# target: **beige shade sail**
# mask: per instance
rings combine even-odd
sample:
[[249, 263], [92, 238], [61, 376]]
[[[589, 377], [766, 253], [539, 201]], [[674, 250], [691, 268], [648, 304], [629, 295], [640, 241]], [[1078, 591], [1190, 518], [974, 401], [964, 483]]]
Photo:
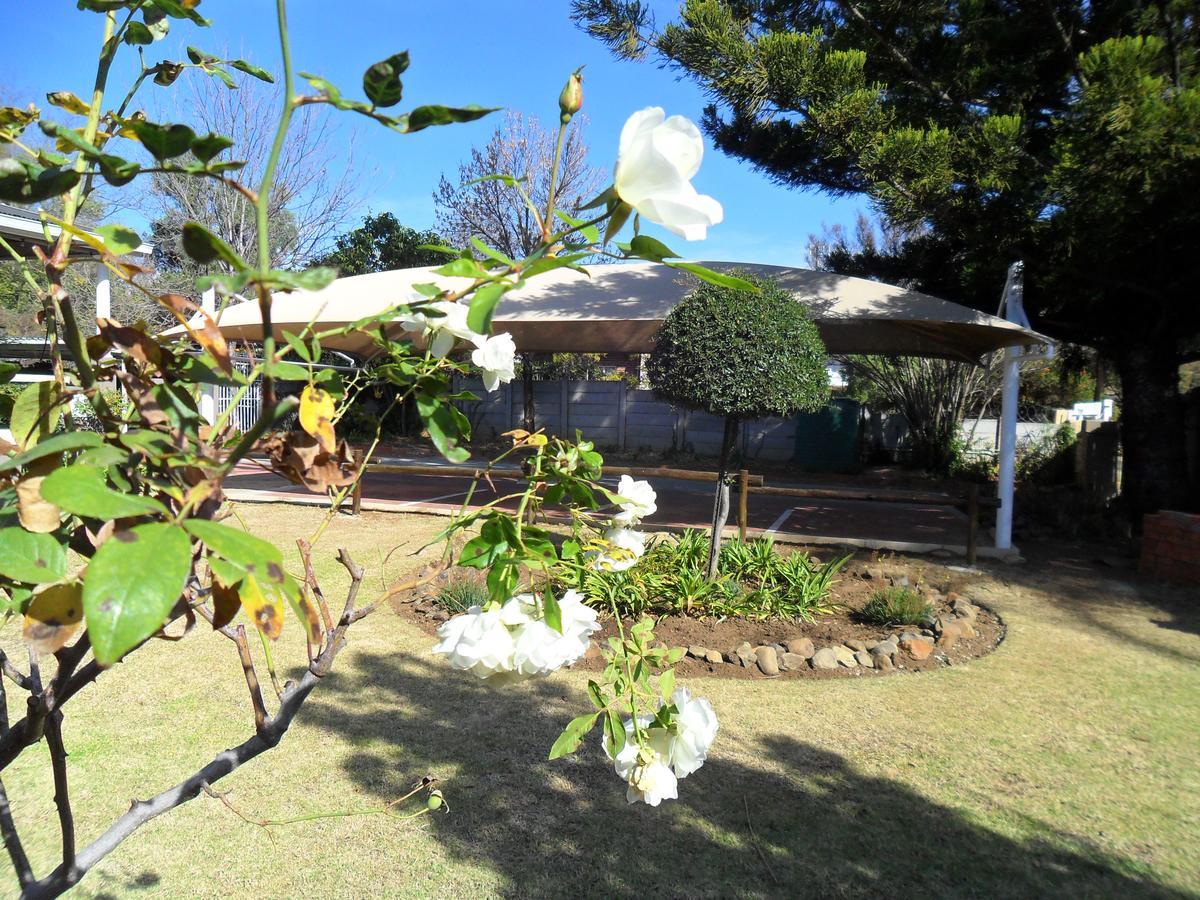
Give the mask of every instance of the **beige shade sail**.
[[[706, 262], [706, 266], [719, 270], [736, 270], [772, 278], [809, 308], [830, 354], [875, 354], [941, 357], [973, 361], [998, 348], [1052, 343], [1047, 337], [996, 317], [921, 293], [873, 281], [800, 268], [738, 263]], [[641, 263], [589, 265], [587, 275], [568, 269], [552, 270], [504, 296], [494, 318], [494, 332], [509, 332], [520, 351], [544, 352], [650, 353], [655, 335], [669, 311], [697, 285], [694, 277], [660, 264]], [[431, 282], [453, 290], [467, 285], [466, 279], [435, 277], [428, 268], [414, 268], [339, 279], [323, 291], [278, 294], [272, 307], [273, 330], [277, 339], [286, 331], [298, 333], [311, 321], [321, 330], [347, 325], [413, 298], [411, 285]], [[222, 310], [218, 322], [227, 339], [261, 341], [261, 321], [257, 301], [235, 303]], [[357, 332], [322, 341], [325, 346], [368, 359], [377, 351], [370, 335]], [[390, 338], [404, 334], [400, 324], [388, 325]]]

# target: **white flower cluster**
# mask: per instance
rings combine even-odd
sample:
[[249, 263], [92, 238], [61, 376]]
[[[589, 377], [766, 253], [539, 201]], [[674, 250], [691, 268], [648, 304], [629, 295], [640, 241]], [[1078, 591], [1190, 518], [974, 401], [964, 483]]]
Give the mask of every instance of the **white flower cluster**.
[[555, 630], [544, 621], [540, 604], [532, 594], [517, 594], [500, 607], [486, 610], [476, 605], [439, 626], [438, 635], [441, 639], [432, 652], [445, 656], [452, 666], [472, 673], [480, 678], [495, 681], [511, 681], [548, 673], [578, 660], [588, 649], [591, 634], [599, 630], [596, 612], [585, 604], [579, 591], [569, 590], [558, 602], [561, 613], [562, 633]]
[[616, 493], [621, 499], [618, 511], [611, 519], [616, 525], [606, 530], [603, 537], [607, 547], [593, 556], [590, 564], [594, 568], [610, 571], [624, 571], [636, 565], [645, 550], [645, 534], [634, 529], [641, 519], [654, 514], [657, 510], [656, 493], [648, 481], [636, 481], [628, 475], [622, 475]]
[[515, 375], [515, 343], [510, 334], [486, 335], [473, 331], [467, 323], [468, 306], [460, 302], [443, 300], [426, 305], [425, 309], [436, 310], [441, 316], [430, 316], [423, 310], [411, 312], [399, 321], [406, 330], [418, 335], [425, 343], [431, 355], [440, 358], [446, 356], [460, 339], [475, 345], [471, 360], [481, 371], [486, 391], [495, 391], [500, 384], [512, 381]]
[[627, 802], [632, 803], [640, 801], [656, 807], [665, 799], [678, 799], [678, 780], [686, 777], [702, 767], [719, 727], [717, 716], [706, 698], [692, 698], [686, 688], [680, 687], [673, 694], [671, 700], [677, 711], [673, 719], [673, 728], [650, 727], [653, 718], [647, 715], [638, 717], [638, 724], [646, 740], [644, 747], [636, 742], [632, 719], [625, 719], [627, 741], [615, 758], [606, 752], [613, 761], [616, 774], [628, 783]]

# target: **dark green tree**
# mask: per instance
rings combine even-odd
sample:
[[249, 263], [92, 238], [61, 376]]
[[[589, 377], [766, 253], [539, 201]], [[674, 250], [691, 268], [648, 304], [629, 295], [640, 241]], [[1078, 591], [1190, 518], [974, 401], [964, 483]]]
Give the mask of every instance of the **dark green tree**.
[[337, 237], [332, 251], [317, 260], [316, 264], [336, 267], [343, 277], [413, 267], [439, 265], [447, 260], [444, 252], [428, 249], [424, 245], [445, 245], [445, 240], [434, 230], [419, 231], [404, 225], [389, 211], [373, 215], [367, 215], [360, 226]]
[[826, 402], [829, 393], [826, 350], [815, 325], [810, 320], [805, 306], [771, 281], [747, 278], [759, 287], [758, 293], [706, 284], [701, 285], [670, 312], [659, 332], [648, 366], [651, 387], [666, 401], [724, 417], [725, 425], [718, 467], [719, 476], [714, 501], [708, 575], [715, 577], [721, 536], [729, 508], [728, 468], [741, 421], [773, 416], [786, 417], [803, 410], [816, 410]]
[[1200, 357], [1200, 254], [1200, 204], [1200, 91], [1197, 87], [1198, 29], [1195, 0], [1095, 3], [1079, 0], [954, 2], [686, 0], [677, 20], [657, 28], [645, 4], [620, 0], [575, 0], [575, 18], [624, 57], [653, 57], [692, 78], [710, 95], [703, 126], [720, 150], [748, 162], [782, 185], [866, 196], [890, 221], [921, 232], [912, 253], [946, 262], [946, 297], [993, 311], [1008, 262], [1027, 261], [1027, 304], [1038, 327], [1061, 339], [1095, 347], [1114, 364], [1122, 382], [1126, 497], [1134, 512], [1196, 503], [1187, 477], [1178, 373], [1180, 364]]

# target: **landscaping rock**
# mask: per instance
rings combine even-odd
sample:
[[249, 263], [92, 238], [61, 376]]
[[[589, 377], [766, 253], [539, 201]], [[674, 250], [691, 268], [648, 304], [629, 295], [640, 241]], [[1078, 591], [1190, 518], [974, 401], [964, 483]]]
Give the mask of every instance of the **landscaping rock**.
[[763, 674], [769, 676], [777, 676], [780, 672], [777, 650], [772, 646], [760, 646], [755, 649], [755, 654], [758, 667]]
[[892, 660], [892, 656], [886, 653], [872, 651], [870, 655], [877, 668], [881, 671], [892, 671], [895, 667]]
[[960, 596], [952, 594], [951, 607], [955, 615], [959, 618], [966, 619], [973, 623], [977, 620], [978, 608]]
[[952, 620], [944, 623], [939, 630], [939, 634], [937, 642], [938, 647], [944, 650], [952, 649], [959, 639], [963, 634], [962, 626], [965, 625], [969, 626], [964, 619], [961, 623], [957, 620]]
[[866, 668], [874, 668], [875, 664], [871, 654], [862, 649], [855, 652], [854, 657], [859, 665]]
[[899, 647], [897, 641], [893, 638], [889, 638], [879, 642], [868, 648], [870, 653], [877, 654], [875, 653], [886, 655], [893, 658], [899, 651]]
[[934, 643], [923, 636], [914, 636], [907, 634], [901, 638], [899, 645], [912, 658], [916, 660], [925, 660], [931, 655], [934, 649]]
[[437, 609], [430, 612], [429, 616], [433, 621], [442, 622], [449, 620], [450, 614], [445, 610], [441, 609]]
[[905, 575], [893, 576], [890, 580], [892, 586], [903, 588], [908, 588], [910, 584], [909, 576]]
[[734, 655], [737, 661], [745, 668], [749, 668], [755, 665], [757, 661], [755, 653], [753, 648], [749, 642], [743, 642], [734, 651]]
[[848, 668], [856, 668], [858, 664], [853, 651], [844, 646], [835, 646], [832, 649], [839, 664]]
[[806, 637], [789, 639], [786, 643], [787, 651], [801, 656], [806, 659], [810, 659], [816, 651], [815, 647], [812, 640]]
[[696, 659], [704, 659], [710, 651], [705, 647], [698, 645], [688, 646], [687, 655]]
[[847, 647], [854, 651], [864, 651], [868, 648], [866, 642], [858, 639], [851, 639], [844, 642]]
[[780, 664], [781, 670], [797, 670], [802, 669], [809, 658], [797, 653], [784, 652], [780, 659]]
[[724, 662], [724, 658], [720, 652], [715, 650], [708, 650], [705, 656], [706, 661], [711, 664], [720, 664]]
[[827, 647], [816, 651], [811, 659], [811, 664], [814, 669], [818, 669], [829, 670], [838, 668], [838, 659], [833, 649]]
[[977, 632], [973, 625], [972, 620], [966, 619], [957, 620], [961, 635], [964, 638], [972, 638], [977, 636]]

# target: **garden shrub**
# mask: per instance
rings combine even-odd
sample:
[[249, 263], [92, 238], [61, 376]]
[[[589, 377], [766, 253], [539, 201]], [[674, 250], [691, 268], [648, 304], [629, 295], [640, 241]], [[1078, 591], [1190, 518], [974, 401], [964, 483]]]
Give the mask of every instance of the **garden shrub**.
[[799, 552], [783, 556], [770, 539], [728, 542], [722, 547], [717, 578], [709, 579], [706, 572], [707, 535], [702, 531], [690, 529], [675, 537], [659, 540], [647, 549], [636, 567], [623, 571], [585, 570], [579, 586], [593, 604], [602, 609], [616, 608], [622, 616], [634, 617], [646, 614], [675, 614], [763, 619], [786, 618], [811, 621], [818, 615], [831, 613], [836, 607], [828, 598], [837, 574], [850, 556], [844, 556], [822, 564]]
[[462, 613], [474, 606], [482, 607], [487, 605], [489, 597], [487, 586], [478, 579], [467, 576], [458, 576], [450, 580], [438, 593], [436, 601], [441, 607], [452, 613]]
[[905, 625], [920, 625], [932, 615], [933, 606], [917, 593], [907, 588], [892, 586], [875, 591], [861, 613], [861, 618], [868, 623], [882, 626]]

